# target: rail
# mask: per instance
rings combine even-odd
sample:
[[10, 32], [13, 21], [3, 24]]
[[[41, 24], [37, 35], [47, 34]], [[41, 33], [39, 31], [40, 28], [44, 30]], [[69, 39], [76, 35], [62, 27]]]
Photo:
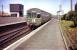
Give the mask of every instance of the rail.
[[10, 39], [11, 40], [23, 34], [24, 33], [25, 33], [31, 29], [27, 26], [23, 26], [23, 27], [13, 30], [9, 31], [10, 32], [5, 32], [5, 33], [0, 35], [0, 47], [4, 44], [8, 42], [10, 43]]

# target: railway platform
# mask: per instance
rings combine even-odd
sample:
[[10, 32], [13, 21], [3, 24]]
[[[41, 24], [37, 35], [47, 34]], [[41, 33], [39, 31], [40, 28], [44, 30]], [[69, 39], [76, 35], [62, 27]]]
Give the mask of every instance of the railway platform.
[[41, 26], [35, 30], [30, 33], [30, 35], [28, 35], [22, 38], [8, 47], [4, 49], [4, 50], [8, 49], [6, 50], [66, 50], [66, 48], [63, 40], [61, 34], [59, 26], [59, 22], [58, 19], [54, 19], [54, 18], [45, 24]]
[[26, 18], [25, 17], [21, 17], [17, 18], [18, 17], [0, 17], [0, 27], [10, 25], [21, 23], [26, 22]]

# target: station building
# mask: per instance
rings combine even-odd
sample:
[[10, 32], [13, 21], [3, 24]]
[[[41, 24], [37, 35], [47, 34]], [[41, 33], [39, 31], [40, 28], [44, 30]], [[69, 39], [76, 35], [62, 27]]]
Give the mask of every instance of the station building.
[[10, 12], [12, 17], [23, 17], [23, 11], [24, 7], [23, 9], [24, 6], [21, 4], [10, 4]]

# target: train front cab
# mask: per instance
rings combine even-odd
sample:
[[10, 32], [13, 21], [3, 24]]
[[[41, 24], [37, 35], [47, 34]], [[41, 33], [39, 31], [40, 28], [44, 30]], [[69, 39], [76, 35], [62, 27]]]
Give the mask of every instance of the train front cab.
[[30, 13], [27, 13], [27, 23], [31, 29], [36, 29], [40, 24], [41, 26], [41, 20], [42, 22], [41, 15], [40, 13], [37, 13], [34, 11]]

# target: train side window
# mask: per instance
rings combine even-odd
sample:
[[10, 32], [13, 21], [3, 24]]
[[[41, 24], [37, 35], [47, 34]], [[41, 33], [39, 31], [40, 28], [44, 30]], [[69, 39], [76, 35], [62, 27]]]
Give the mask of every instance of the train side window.
[[38, 13], [37, 18], [40, 18], [42, 16], [39, 14]]

